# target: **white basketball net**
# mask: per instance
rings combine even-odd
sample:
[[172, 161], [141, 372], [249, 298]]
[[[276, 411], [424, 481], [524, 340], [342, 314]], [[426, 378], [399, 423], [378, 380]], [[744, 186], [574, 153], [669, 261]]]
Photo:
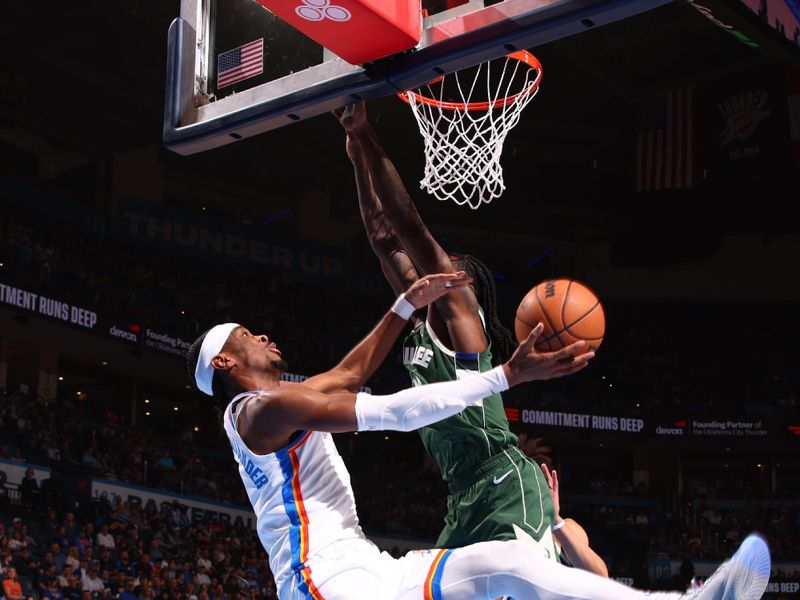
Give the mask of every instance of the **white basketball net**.
[[[457, 73], [443, 77], [421, 88], [416, 94], [408, 92], [403, 95], [410, 105], [424, 140], [426, 160], [424, 175], [420, 182], [421, 187], [440, 200], [450, 200], [475, 209], [501, 195], [505, 188], [500, 160], [506, 135], [519, 121], [522, 111], [537, 93], [542, 69], [538, 62], [534, 66], [510, 55], [500, 60], [502, 68], [489, 62], [479, 65], [473, 81], [469, 83], [461, 82], [469, 77]], [[447, 101], [444, 96], [446, 85], [449, 93], [460, 95], [456, 102]]]

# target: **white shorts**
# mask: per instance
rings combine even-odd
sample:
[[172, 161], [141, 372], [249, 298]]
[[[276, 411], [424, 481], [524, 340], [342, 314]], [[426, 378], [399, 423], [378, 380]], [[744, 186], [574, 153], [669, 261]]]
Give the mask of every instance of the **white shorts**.
[[[380, 552], [376, 546], [367, 540], [348, 540], [328, 546], [308, 559], [306, 569], [285, 581], [279, 591], [279, 600], [341, 600], [420, 600], [433, 596], [433, 591], [440, 581], [443, 568], [450, 551], [434, 549], [412, 551], [397, 560], [385, 552]], [[426, 586], [429, 596], [425, 596]]]

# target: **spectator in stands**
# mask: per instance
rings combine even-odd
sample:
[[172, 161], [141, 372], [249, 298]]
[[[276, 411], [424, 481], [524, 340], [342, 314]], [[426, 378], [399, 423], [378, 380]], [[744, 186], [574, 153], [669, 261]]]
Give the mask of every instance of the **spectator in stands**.
[[40, 593], [40, 597], [44, 600], [44, 599], [51, 600], [64, 600], [64, 596], [61, 590], [58, 585], [58, 580], [54, 577], [50, 577], [47, 584], [46, 588]]
[[22, 502], [30, 505], [36, 507], [40, 506], [41, 500], [41, 491], [37, 480], [34, 475], [34, 470], [30, 468], [25, 470], [25, 475], [20, 485], [20, 490]]
[[27, 544], [23, 541], [21, 531], [17, 530], [13, 532], [11, 537], [9, 540], [9, 547], [12, 551], [17, 551], [27, 547]]
[[128, 551], [123, 550], [120, 554], [120, 558], [117, 565], [117, 570], [123, 572], [127, 576], [136, 576], [136, 564], [131, 559]]
[[213, 568], [211, 560], [209, 556], [209, 550], [206, 546], [200, 550], [200, 552], [196, 562], [196, 566], [199, 567], [203, 566], [208, 572], [213, 572]]
[[204, 566], [201, 565], [197, 567], [198, 572], [196, 576], [195, 574], [194, 582], [196, 585], [201, 586], [204, 584], [209, 586], [211, 582], [209, 575], [208, 575]]
[[24, 548], [21, 552], [14, 553], [14, 557], [12, 563], [18, 574], [26, 577], [30, 572], [34, 561], [28, 548]]
[[[61, 588], [66, 588], [69, 584], [70, 578], [75, 576], [73, 571], [68, 566], [64, 566], [59, 572], [58, 583]], [[58, 571], [57, 566], [56, 569]]]
[[98, 562], [93, 562], [89, 567], [87, 573], [81, 576], [81, 590], [88, 590], [92, 592], [98, 592], [104, 589], [105, 585], [102, 579], [98, 575]]
[[70, 567], [74, 570], [79, 568], [80, 564], [79, 550], [75, 545], [70, 546], [65, 560], [65, 564]]
[[87, 550], [92, 544], [91, 538], [87, 537], [87, 533], [85, 528], [81, 528], [76, 539], [75, 543], [79, 550], [79, 555], [85, 555]]
[[80, 600], [82, 593], [81, 587], [78, 578], [73, 574], [68, 577], [67, 585], [62, 586], [62, 592], [66, 600]]
[[162, 551], [160, 544], [157, 540], [153, 539], [150, 543], [148, 550], [148, 553], [155, 564], [157, 564], [164, 559], [164, 554]]
[[4, 551], [0, 560], [0, 578], [4, 578], [8, 576], [9, 569], [13, 568], [12, 561], [13, 557], [11, 551]]
[[72, 512], [66, 512], [65, 519], [63, 525], [65, 530], [65, 534], [68, 539], [72, 542], [77, 536], [79, 527]]
[[22, 590], [21, 584], [17, 578], [17, 570], [13, 567], [8, 569], [6, 578], [3, 582], [3, 588], [6, 600], [25, 600]]
[[119, 596], [119, 600], [138, 600], [138, 594], [136, 591], [136, 585], [134, 577], [128, 577], [125, 581], [125, 585], [123, 590]]
[[113, 535], [109, 534], [109, 529], [107, 524], [103, 523], [101, 526], [96, 538], [97, 545], [104, 548], [113, 549], [115, 548], [115, 543]]
[[55, 565], [47, 565], [40, 563], [35, 571], [34, 584], [34, 588], [39, 591], [40, 596], [48, 586], [51, 579], [57, 579], [57, 573], [55, 569]]

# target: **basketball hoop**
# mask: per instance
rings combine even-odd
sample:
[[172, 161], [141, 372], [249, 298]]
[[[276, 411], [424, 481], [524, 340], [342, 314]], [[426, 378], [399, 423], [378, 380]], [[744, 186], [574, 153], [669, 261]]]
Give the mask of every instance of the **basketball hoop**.
[[519, 121], [522, 111], [538, 92], [543, 72], [540, 62], [530, 53], [524, 50], [512, 53], [498, 60], [503, 65], [493, 65], [491, 61], [478, 65], [472, 83], [462, 83], [470, 74], [463, 72], [437, 78], [416, 91], [399, 92], [398, 96], [410, 105], [424, 140], [426, 160], [424, 175], [420, 183], [421, 187], [440, 200], [451, 200], [460, 205], [466, 204], [475, 209], [501, 195], [505, 188], [500, 160], [504, 142], [508, 133]]

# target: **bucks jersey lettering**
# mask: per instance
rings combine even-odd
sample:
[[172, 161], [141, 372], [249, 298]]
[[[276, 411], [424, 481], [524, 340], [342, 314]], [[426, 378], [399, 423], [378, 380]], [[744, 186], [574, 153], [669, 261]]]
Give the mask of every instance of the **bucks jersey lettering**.
[[[500, 394], [494, 394], [456, 415], [419, 430], [420, 435], [427, 451], [436, 463], [446, 481], [465, 476], [486, 459], [498, 453], [507, 446], [517, 444], [517, 436], [510, 432]], [[491, 346], [479, 354], [457, 353], [447, 348], [437, 337], [427, 322], [420, 322], [404, 341], [403, 354], [404, 365], [408, 371], [413, 385], [456, 380], [468, 374], [492, 370]]]

